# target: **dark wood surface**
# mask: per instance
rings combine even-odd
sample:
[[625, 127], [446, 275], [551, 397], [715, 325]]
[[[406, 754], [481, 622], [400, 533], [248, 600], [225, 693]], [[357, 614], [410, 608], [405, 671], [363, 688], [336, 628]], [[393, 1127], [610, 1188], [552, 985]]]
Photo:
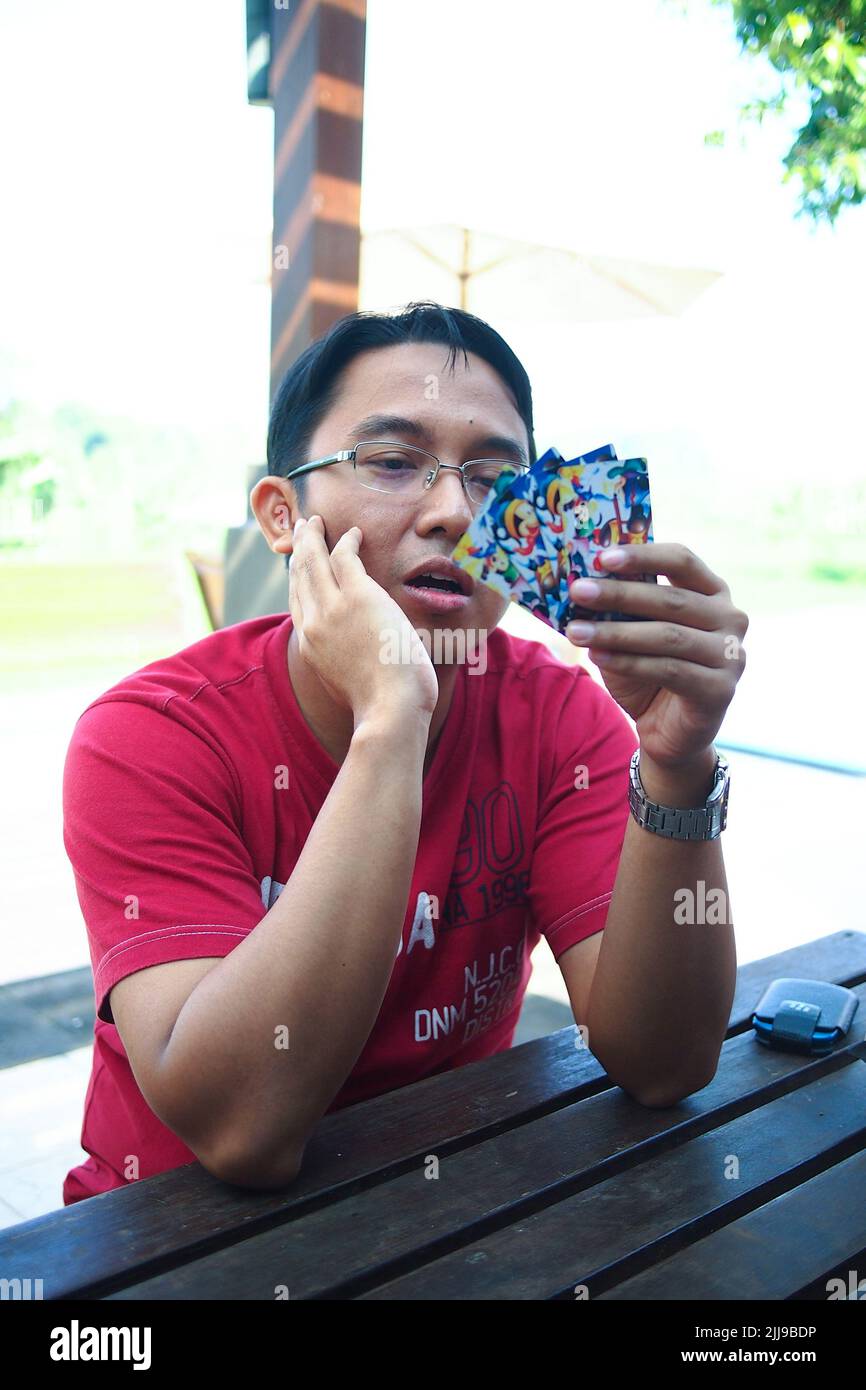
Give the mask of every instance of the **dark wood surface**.
[[[281, 1288], [292, 1298], [354, 1297], [368, 1299], [787, 1298], [866, 1251], [866, 933], [845, 931], [742, 967], [721, 1062], [712, 1084], [674, 1108], [643, 1108], [610, 1083], [590, 1052], [576, 1049], [574, 1027], [327, 1116], [309, 1142], [299, 1180], [281, 1192], [255, 1193], [222, 1184], [195, 1163], [0, 1231], [0, 1275], [43, 1277], [45, 1298], [274, 1299]], [[758, 1045], [750, 1026], [750, 1014], [769, 981], [782, 976], [805, 976], [853, 987], [862, 1001], [843, 1047], [823, 1059], [784, 1053]], [[430, 1155], [439, 1160], [439, 1178], [427, 1178]]]

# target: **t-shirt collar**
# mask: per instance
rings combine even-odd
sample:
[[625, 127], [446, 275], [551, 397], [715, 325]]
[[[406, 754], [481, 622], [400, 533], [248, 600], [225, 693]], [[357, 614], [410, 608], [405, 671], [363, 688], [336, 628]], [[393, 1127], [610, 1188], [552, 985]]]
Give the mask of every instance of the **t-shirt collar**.
[[[281, 726], [296, 758], [302, 762], [309, 774], [326, 787], [330, 787], [341, 769], [316, 737], [301, 711], [288, 670], [287, 649], [294, 620], [289, 615], [268, 635], [264, 650], [264, 663], [269, 685]], [[452, 760], [460, 757], [475, 744], [483, 676], [469, 680], [466, 664], [459, 664], [451, 704], [431, 762], [423, 778], [423, 789], [426, 797], [434, 792], [445, 769]]]

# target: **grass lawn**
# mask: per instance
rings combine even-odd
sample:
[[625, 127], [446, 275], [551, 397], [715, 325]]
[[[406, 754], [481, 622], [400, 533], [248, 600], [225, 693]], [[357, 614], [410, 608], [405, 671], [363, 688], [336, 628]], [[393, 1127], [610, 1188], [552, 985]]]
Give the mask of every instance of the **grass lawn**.
[[734, 569], [726, 568], [723, 576], [729, 585], [734, 603], [748, 613], [762, 613], [785, 612], [826, 606], [847, 605], [854, 607], [866, 605], [866, 583], [824, 581], [795, 575], [791, 580], [780, 574], [768, 571], [738, 574]]
[[89, 683], [95, 676], [109, 684], [135, 669], [197, 640], [210, 630], [194, 578], [184, 559], [124, 564], [45, 564], [4, 557], [0, 562], [0, 675], [5, 689], [21, 690], [29, 685]]

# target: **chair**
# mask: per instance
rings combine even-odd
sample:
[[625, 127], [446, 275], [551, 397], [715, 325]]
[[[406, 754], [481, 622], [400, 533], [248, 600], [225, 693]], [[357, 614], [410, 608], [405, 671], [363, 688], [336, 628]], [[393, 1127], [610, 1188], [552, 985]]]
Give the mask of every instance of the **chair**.
[[224, 626], [225, 580], [224, 561], [208, 556], [204, 556], [192, 551], [185, 551], [185, 555], [193, 568], [212, 629], [215, 630]]

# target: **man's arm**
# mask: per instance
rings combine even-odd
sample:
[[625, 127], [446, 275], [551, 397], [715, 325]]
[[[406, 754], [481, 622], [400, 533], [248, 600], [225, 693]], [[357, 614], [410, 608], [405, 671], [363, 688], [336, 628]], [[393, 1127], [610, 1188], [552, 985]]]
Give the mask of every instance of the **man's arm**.
[[[720, 837], [707, 841], [676, 841], [645, 830], [629, 815], [617, 875], [590, 983], [586, 980], [595, 950], [580, 954], [575, 947], [560, 960], [571, 999], [588, 1000], [584, 1017], [575, 1020], [588, 1026], [588, 1045], [611, 1079], [644, 1105], [668, 1106], [708, 1084], [714, 1075], [730, 1016], [736, 984], [736, 951]], [[686, 807], [703, 805], [713, 785], [713, 767], [706, 758], [675, 776], [655, 767], [642, 751], [639, 772], [647, 797], [662, 804]], [[694, 894], [696, 921], [679, 924], [675, 919], [682, 888]], [[713, 902], [725, 903], [724, 921], [715, 922]], [[722, 899], [711, 897], [712, 889], [722, 889]]]
[[273, 907], [249, 935], [196, 984], [179, 1013], [153, 1073], [159, 1115], [217, 1176], [241, 1185], [275, 1187], [291, 1181], [298, 1170], [306, 1141], [351, 1071], [375, 1023], [393, 969], [406, 910], [420, 830], [423, 768], [430, 722], [426, 715], [404, 712], [362, 721], [290, 878]]

